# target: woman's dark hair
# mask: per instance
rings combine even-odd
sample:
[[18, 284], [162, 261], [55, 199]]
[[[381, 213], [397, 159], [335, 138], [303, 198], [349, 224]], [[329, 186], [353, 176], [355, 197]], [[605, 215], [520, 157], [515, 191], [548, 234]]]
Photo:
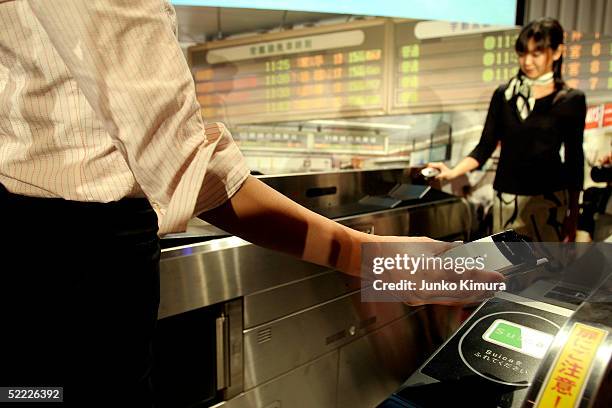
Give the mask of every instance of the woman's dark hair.
[[[528, 43], [530, 39], [534, 40], [536, 46], [536, 50], [540, 51], [544, 51], [549, 48], [556, 51], [560, 45], [564, 43], [564, 30], [558, 21], [552, 18], [545, 17], [530, 22], [524, 26], [519, 34], [515, 44], [515, 51], [520, 54], [528, 51]], [[561, 89], [565, 84], [562, 78], [562, 69], [563, 55], [557, 60], [553, 62], [553, 71], [556, 89]]]

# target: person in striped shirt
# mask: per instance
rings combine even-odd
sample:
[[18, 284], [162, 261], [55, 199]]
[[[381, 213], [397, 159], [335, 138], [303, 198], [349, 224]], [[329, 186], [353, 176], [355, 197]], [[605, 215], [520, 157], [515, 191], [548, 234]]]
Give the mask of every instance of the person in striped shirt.
[[[249, 175], [245, 161], [224, 124], [202, 122], [192, 78], [176, 39], [173, 9], [164, 0], [0, 0], [0, 219], [3, 259], [0, 274], [0, 317], [3, 324], [0, 365], [0, 385], [65, 385], [66, 400], [78, 406], [110, 405], [124, 399], [130, 407], [152, 405], [149, 381], [151, 340], [159, 302], [159, 235], [183, 231], [194, 215], [254, 243], [359, 276], [361, 243], [382, 240], [335, 223], [302, 207]], [[428, 238], [384, 238], [406, 242], [430, 242]]]

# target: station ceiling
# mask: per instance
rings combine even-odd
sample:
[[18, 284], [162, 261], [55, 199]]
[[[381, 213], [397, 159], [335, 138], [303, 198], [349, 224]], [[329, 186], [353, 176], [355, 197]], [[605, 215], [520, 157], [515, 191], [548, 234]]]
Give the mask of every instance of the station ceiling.
[[187, 6], [175, 6], [179, 31], [179, 40], [183, 43], [200, 43], [217, 38], [244, 33], [263, 32], [305, 24], [313, 24], [322, 20], [341, 19], [348, 19], [352, 17], [342, 14], [290, 11], [209, 7]]

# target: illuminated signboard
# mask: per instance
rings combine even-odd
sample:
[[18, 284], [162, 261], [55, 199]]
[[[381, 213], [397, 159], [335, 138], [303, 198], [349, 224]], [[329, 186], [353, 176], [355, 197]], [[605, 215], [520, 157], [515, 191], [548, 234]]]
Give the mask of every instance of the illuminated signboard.
[[385, 82], [385, 26], [382, 21], [356, 24], [350, 29], [296, 36], [294, 32], [288, 35], [268, 37], [268, 41], [250, 42], [239, 42], [220, 48], [202, 46], [190, 50], [190, 57], [198, 99], [203, 108], [204, 117], [211, 120], [222, 120], [234, 123], [247, 123], [285, 121], [290, 119], [317, 117], [334, 112], [336, 116], [365, 113], [384, 114], [386, 101]]
[[[455, 105], [465, 106], [472, 105], [481, 106], [487, 103], [496, 87], [508, 81], [518, 70], [518, 62], [514, 47], [519, 28], [496, 31], [486, 31], [475, 34], [461, 35], [459, 29], [462, 24], [457, 23], [458, 34], [443, 37], [418, 39], [418, 25], [424, 22], [404, 22], [395, 25], [394, 42], [394, 66], [393, 71], [391, 112], [395, 113], [422, 108], [427, 111], [446, 110]], [[605, 38], [596, 33], [588, 35], [576, 32], [566, 33], [566, 47], [564, 55], [564, 78], [570, 87], [584, 90], [588, 96], [594, 96], [612, 90], [612, 43], [610, 37]]]
[[[470, 109], [485, 109], [495, 88], [509, 80], [519, 70], [514, 45], [519, 29], [502, 29], [472, 24], [376, 19], [331, 27], [323, 27], [270, 34], [243, 39], [214, 42], [190, 49], [190, 60], [196, 84], [197, 94], [205, 119], [223, 121], [231, 125], [354, 116], [363, 116]], [[612, 90], [612, 39], [595, 33], [589, 34], [571, 32], [566, 34], [566, 47], [564, 57], [564, 77], [570, 86], [585, 91], [590, 102], [606, 98]]]

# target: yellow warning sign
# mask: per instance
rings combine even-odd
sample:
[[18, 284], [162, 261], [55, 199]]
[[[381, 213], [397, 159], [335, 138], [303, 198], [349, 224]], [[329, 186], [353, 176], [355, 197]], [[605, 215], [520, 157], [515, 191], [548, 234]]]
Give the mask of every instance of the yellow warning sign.
[[540, 391], [535, 404], [536, 408], [573, 408], [578, 406], [586, 384], [599, 347], [606, 339], [609, 331], [576, 322], [571, 329], [567, 340], [560, 352]]

